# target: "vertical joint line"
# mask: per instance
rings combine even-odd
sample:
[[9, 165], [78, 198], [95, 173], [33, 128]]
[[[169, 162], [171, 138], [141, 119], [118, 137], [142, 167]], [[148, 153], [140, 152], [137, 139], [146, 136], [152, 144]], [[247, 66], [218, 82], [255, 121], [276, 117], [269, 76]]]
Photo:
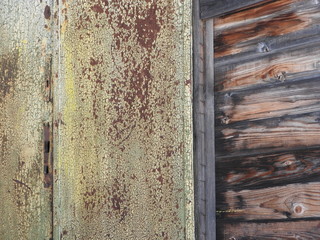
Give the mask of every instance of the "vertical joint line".
[[45, 83], [46, 101], [47, 102], [51, 102], [51, 104], [53, 100], [52, 91], [52, 80], [53, 82], [52, 73], [52, 63], [53, 59], [52, 54], [51, 54], [47, 56], [46, 61], [46, 66]]
[[43, 158], [44, 164], [43, 162], [44, 170], [43, 168], [44, 180], [44, 188], [48, 188], [52, 187], [53, 177], [53, 154], [52, 133], [52, 124], [48, 122], [43, 124]]

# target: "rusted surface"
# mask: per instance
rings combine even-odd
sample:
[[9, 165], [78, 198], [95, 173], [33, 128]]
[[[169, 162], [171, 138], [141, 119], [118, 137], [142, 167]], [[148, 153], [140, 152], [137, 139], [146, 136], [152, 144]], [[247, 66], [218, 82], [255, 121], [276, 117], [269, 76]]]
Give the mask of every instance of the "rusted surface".
[[0, 239], [24, 240], [29, 239], [51, 239], [51, 188], [44, 188], [43, 137], [43, 123], [50, 120], [50, 103], [44, 101], [45, 95], [46, 77], [49, 68], [45, 57], [50, 54], [50, 33], [45, 29], [45, 25], [51, 25], [43, 14], [46, 5], [50, 5], [49, 1], [2, 1], [0, 7], [0, 110], [0, 167], [1, 171], [0, 178], [0, 194], [1, 198], [0, 211]]
[[193, 191], [192, 174], [191, 89], [191, 44], [190, 39], [191, 5], [189, 0], [175, 1], [154, 0], [144, 1], [129, 0], [103, 1], [74, 1], [59, 1], [51, 17], [55, 16], [60, 45], [56, 46], [57, 51], [53, 71], [55, 86], [54, 102], [55, 124], [55, 194], [54, 199], [55, 228], [54, 239], [193, 239]]

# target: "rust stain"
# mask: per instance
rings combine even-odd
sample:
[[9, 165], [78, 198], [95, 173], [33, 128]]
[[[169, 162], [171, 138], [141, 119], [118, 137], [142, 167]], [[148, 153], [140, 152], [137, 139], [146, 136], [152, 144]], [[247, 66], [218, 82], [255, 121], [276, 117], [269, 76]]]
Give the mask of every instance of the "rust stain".
[[0, 140], [1, 158], [0, 165], [1, 173], [0, 180], [1, 184], [0, 227], [0, 239], [50, 239], [52, 235], [52, 228], [51, 189], [44, 188], [43, 155], [43, 121], [50, 121], [50, 111], [51, 103], [46, 101], [46, 83], [48, 74], [47, 61], [51, 32], [44, 28], [45, 25], [50, 26], [50, 10], [46, 5], [48, 1], [17, 1], [2, 3], [0, 9], [1, 34], [0, 57]]
[[158, 21], [156, 13], [157, 9], [157, 5], [156, 2], [153, 2], [146, 12], [144, 18], [136, 18], [136, 25], [135, 27], [138, 32], [138, 41], [143, 47], [150, 48], [156, 39], [161, 27]]
[[44, 14], [45, 18], [49, 20], [51, 16], [51, 11], [50, 6], [46, 5], [44, 10]]
[[[190, 34], [191, 12], [191, 1], [185, 0], [181, 2], [169, 1], [125, 1], [121, 0], [109, 1], [92, 1], [84, 2], [73, 0], [64, 5], [63, 18], [68, 17], [68, 21], [63, 23], [61, 50], [61, 69], [58, 80], [61, 92], [60, 104], [54, 104], [56, 114], [61, 113], [56, 121], [65, 123], [55, 125], [60, 131], [56, 159], [57, 180], [62, 196], [68, 192], [68, 196], [58, 200], [65, 211], [57, 208], [57, 220], [63, 229], [68, 231], [68, 238], [76, 237], [86, 239], [193, 239], [193, 199], [191, 147], [192, 138], [191, 127], [191, 71], [190, 60], [191, 38]], [[54, 236], [59, 237], [62, 232], [56, 232]]]
[[2, 55], [0, 58], [0, 101], [4, 101], [2, 100], [10, 93], [12, 88], [13, 88], [14, 82], [17, 76], [18, 72], [18, 65], [17, 67], [18, 61], [18, 53], [19, 52], [15, 51], [14, 52], [10, 54]]
[[103, 13], [104, 11], [103, 7], [99, 4], [97, 4], [91, 7], [91, 8], [94, 12], [99, 13]]

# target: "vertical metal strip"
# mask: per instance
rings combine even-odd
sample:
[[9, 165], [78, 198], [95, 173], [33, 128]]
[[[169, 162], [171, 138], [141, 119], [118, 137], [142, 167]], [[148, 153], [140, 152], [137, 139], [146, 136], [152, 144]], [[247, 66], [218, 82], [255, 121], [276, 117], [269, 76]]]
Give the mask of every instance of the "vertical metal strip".
[[207, 240], [216, 240], [216, 224], [215, 189], [215, 156], [214, 117], [214, 32], [213, 28], [214, 24], [214, 19], [210, 19], [205, 22], [205, 146], [206, 168], [206, 232]]

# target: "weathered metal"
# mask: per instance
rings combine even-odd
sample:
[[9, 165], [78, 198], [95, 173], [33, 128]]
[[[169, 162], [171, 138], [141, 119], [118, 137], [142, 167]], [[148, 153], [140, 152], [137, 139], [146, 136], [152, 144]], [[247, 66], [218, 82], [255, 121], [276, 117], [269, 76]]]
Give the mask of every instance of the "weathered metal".
[[57, 18], [60, 45], [56, 47], [58, 51], [53, 70], [55, 78], [54, 108], [55, 122], [54, 130], [55, 134], [54, 220], [55, 224], [54, 239], [193, 239], [193, 194], [191, 104], [191, 1], [155, 1], [120, 0], [114, 1], [60, 1], [52, 15]]
[[1, 199], [0, 210], [0, 239], [8, 240], [13, 239], [49, 239], [51, 235], [52, 218], [51, 203], [51, 187], [46, 187], [44, 183], [44, 157], [43, 132], [44, 124], [50, 122], [51, 116], [51, 102], [45, 100], [47, 95], [46, 83], [50, 64], [50, 33], [46, 28], [48, 22], [43, 13], [48, 1], [1, 1], [0, 8], [0, 116], [0, 167], [1, 171], [0, 178], [0, 195]]
[[0, 239], [156, 239], [194, 239], [193, 202], [191, 79], [191, 0], [146, 0], [83, 1], [77, 0], [60, 0], [16, 1], [12, 0], [0, 4], [1, 39], [0, 56], [0, 137], [1, 157], [0, 194], [1, 198], [0, 213]]

